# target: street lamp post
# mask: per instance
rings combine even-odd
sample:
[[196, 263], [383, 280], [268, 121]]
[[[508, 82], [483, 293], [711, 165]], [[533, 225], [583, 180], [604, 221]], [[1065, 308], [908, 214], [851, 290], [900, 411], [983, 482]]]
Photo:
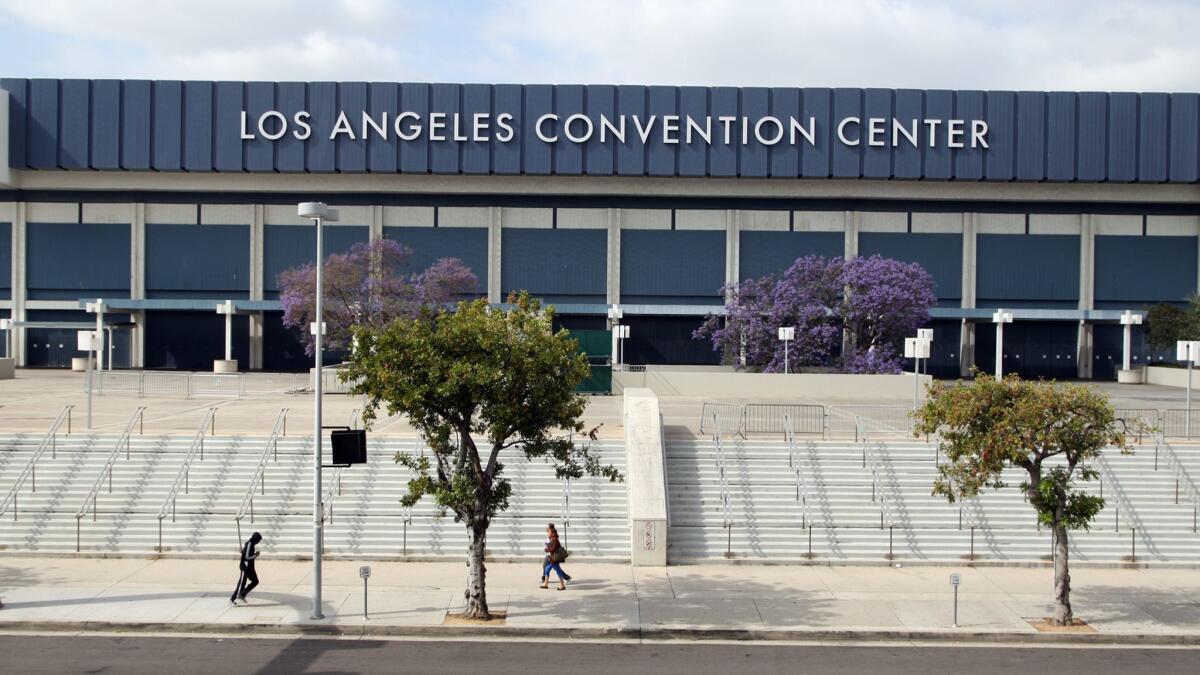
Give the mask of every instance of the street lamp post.
[[928, 359], [931, 348], [931, 338], [927, 339], [921, 335], [919, 330], [918, 337], [905, 338], [904, 354], [905, 358], [910, 358], [914, 360], [914, 400], [913, 409], [916, 410], [919, 403], [919, 365], [922, 358]]
[[314, 357], [315, 361], [314, 378], [313, 497], [313, 583], [311, 617], [316, 620], [324, 618], [321, 609], [321, 595], [322, 589], [321, 562], [323, 538], [322, 505], [322, 410], [323, 368], [322, 339], [325, 329], [323, 318], [323, 223], [338, 221], [338, 212], [321, 202], [305, 202], [298, 205], [298, 216], [313, 220], [316, 227], [316, 270], [314, 320], [311, 329], [314, 339]]
[[1185, 437], [1190, 438], [1191, 397], [1192, 389], [1192, 375], [1193, 365], [1200, 360], [1200, 341], [1189, 341], [1179, 340], [1177, 344], [1177, 360], [1186, 360], [1187, 366], [1185, 425]]
[[778, 330], [778, 339], [784, 342], [785, 350], [785, 360], [784, 364], [785, 368], [785, 374], [789, 373], [789, 342], [794, 339], [795, 333], [795, 327], [780, 327]]
[[1003, 353], [1003, 327], [1005, 323], [1010, 323], [1014, 320], [1011, 312], [1006, 312], [1002, 309], [998, 309], [992, 316], [993, 321], [996, 326], [995, 380], [1000, 382], [1003, 378], [1003, 367], [1002, 363]]
[[620, 324], [620, 321], [623, 317], [623, 312], [619, 306], [615, 304], [609, 308], [608, 313], [609, 322], [611, 329], [611, 349], [612, 353], [611, 357], [614, 364], [619, 365], [622, 363], [621, 356], [621, 341], [628, 336], [628, 328]]

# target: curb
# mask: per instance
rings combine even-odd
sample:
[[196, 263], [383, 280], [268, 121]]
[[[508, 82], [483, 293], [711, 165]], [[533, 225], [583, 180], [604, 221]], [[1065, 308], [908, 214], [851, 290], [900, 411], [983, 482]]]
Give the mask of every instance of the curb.
[[1135, 633], [1031, 633], [1007, 631], [958, 631], [931, 629], [864, 629], [842, 628], [782, 629], [671, 627], [544, 627], [444, 625], [407, 626], [399, 625], [301, 624], [286, 625], [262, 623], [225, 624], [219, 623], [119, 622], [92, 621], [0, 621], [0, 632], [129, 633], [330, 637], [433, 637], [564, 639], [612, 639], [656, 641], [680, 640], [765, 641], [890, 642], [1025, 644], [1074, 646], [1091, 645], [1162, 646], [1200, 646], [1200, 633], [1147, 635]]

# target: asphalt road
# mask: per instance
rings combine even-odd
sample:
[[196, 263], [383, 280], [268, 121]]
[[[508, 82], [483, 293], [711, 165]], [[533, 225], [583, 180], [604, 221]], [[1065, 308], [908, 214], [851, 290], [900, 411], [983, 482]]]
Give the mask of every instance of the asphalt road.
[[780, 645], [756, 643], [644, 643], [405, 641], [352, 639], [281, 639], [129, 636], [46, 636], [0, 635], [0, 673], [123, 673], [157, 675], [165, 673], [344, 673], [501, 674], [560, 673], [579, 675], [598, 673], [676, 674], [827, 673], [1021, 673], [1086, 673], [1090, 675], [1142, 673], [1196, 673], [1200, 649], [1055, 648], [935, 646]]

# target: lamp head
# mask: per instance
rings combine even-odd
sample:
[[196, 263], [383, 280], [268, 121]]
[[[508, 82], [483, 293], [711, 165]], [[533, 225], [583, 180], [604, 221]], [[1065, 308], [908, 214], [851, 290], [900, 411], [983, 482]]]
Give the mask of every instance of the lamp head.
[[315, 220], [319, 219], [323, 221], [334, 222], [338, 221], [338, 211], [321, 202], [303, 202], [298, 205], [298, 215], [301, 217]]

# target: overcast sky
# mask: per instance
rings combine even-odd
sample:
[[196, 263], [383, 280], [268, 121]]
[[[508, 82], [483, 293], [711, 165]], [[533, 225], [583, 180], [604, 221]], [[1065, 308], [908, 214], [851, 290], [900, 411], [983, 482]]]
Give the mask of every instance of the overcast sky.
[[18, 77], [145, 78], [263, 80], [319, 80], [819, 86], [1079, 90], [1200, 91], [1200, 0], [961, 0], [957, 2], [926, 0], [805, 0], [553, 1], [249, 0], [0, 0], [0, 75]]

